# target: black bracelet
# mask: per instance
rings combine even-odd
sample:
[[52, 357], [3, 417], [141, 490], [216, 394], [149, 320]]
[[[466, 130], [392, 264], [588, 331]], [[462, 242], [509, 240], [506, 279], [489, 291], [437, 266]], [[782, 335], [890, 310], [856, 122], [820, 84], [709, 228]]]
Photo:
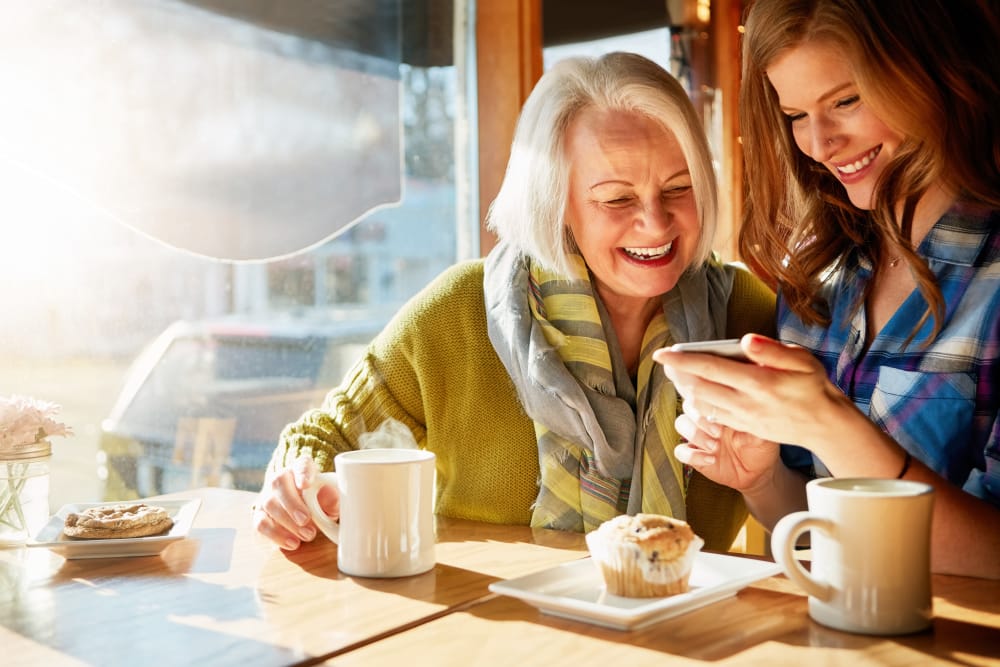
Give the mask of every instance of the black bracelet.
[[901, 470], [895, 479], [902, 479], [904, 475], [908, 472], [912, 461], [912, 454], [908, 451], [906, 451], [903, 465]]

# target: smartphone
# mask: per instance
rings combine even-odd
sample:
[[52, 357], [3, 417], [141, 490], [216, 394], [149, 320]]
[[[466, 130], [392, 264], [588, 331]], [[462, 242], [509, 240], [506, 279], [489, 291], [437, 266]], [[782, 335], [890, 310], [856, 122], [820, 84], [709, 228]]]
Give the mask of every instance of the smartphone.
[[681, 352], [692, 352], [712, 354], [732, 359], [743, 361], [749, 361], [740, 345], [739, 339], [726, 339], [724, 340], [710, 340], [675, 344], [670, 347], [670, 351]]

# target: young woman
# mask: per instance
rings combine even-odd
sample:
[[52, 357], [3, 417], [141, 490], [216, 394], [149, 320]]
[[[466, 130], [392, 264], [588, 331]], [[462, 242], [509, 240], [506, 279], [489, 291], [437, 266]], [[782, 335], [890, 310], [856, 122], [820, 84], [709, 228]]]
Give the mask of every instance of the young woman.
[[[283, 432], [253, 519], [258, 531], [284, 548], [293, 549], [316, 534], [300, 494], [316, 467], [329, 469], [337, 452], [358, 447], [360, 437], [390, 417], [408, 426], [419, 445], [437, 454], [437, 512], [447, 516], [586, 532], [617, 514], [644, 511], [686, 518], [710, 548], [728, 549], [747, 514], [740, 493], [687, 473], [675, 457], [677, 395], [652, 359], [652, 351], [666, 344], [773, 329], [773, 292], [747, 272], [711, 260], [710, 247], [716, 223], [715, 182], [706, 137], [685, 91], [664, 69], [639, 55], [616, 53], [594, 59], [569, 59], [544, 74], [524, 105], [515, 133], [507, 173], [487, 220], [502, 242], [487, 258], [454, 266], [406, 305], [321, 409], [309, 412]], [[334, 515], [338, 500], [320, 496], [319, 500]]]
[[932, 554], [934, 570], [1000, 578], [1000, 293], [1000, 93], [1000, 26], [991, 8], [974, 0], [930, 0], [918, 3], [884, 0], [756, 0], [746, 16], [740, 113], [749, 189], [740, 249], [751, 266], [779, 287], [779, 337], [785, 344], [757, 336], [743, 338], [743, 348], [755, 365], [666, 351], [655, 355], [687, 400], [676, 427], [689, 441], [676, 455], [710, 478], [742, 491], [752, 512], [768, 527], [787, 512], [805, 507], [804, 482], [816, 475], [898, 477], [928, 482], [936, 488]]

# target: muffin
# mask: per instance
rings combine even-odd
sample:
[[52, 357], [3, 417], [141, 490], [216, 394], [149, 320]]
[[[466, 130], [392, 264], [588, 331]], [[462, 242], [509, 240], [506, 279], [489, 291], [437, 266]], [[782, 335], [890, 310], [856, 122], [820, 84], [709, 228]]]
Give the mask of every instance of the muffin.
[[619, 596], [639, 598], [669, 596], [687, 591], [690, 572], [695, 558], [704, 543], [692, 530], [686, 522], [665, 516], [641, 513], [634, 516], [622, 515], [605, 522], [586, 536], [589, 551], [603, 579], [608, 593]]

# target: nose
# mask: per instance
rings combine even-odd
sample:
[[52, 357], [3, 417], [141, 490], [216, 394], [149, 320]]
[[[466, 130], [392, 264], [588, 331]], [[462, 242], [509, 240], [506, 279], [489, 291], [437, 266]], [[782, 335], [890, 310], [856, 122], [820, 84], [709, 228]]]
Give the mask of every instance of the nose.
[[825, 162], [834, 154], [840, 143], [836, 128], [832, 123], [824, 122], [817, 122], [812, 125], [810, 136], [810, 157], [819, 162]]
[[673, 216], [669, 202], [658, 196], [649, 200], [643, 207], [636, 223], [639, 226], [654, 231], [659, 232], [670, 226]]

